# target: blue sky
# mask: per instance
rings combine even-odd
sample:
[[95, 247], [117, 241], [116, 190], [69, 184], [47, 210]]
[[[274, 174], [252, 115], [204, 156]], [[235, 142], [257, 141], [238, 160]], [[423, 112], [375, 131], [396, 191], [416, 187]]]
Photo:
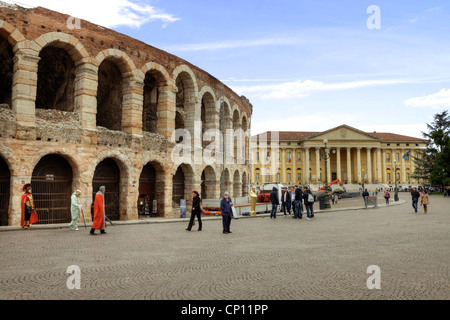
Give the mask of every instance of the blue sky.
[[[450, 3], [446, 1], [377, 0], [373, 1], [287, 0], [140, 0], [80, 1], [54, 0], [24, 0], [20, 3], [43, 6], [103, 25], [176, 55], [205, 70], [251, 101], [254, 107], [252, 122], [252, 135], [269, 130], [302, 131], [320, 131], [344, 124], [369, 132], [390, 132], [419, 137], [436, 113], [450, 109]], [[376, 5], [380, 10], [380, 29], [368, 29], [367, 20], [372, 18], [373, 12], [367, 12], [369, 5]], [[97, 7], [106, 3], [108, 10]]]

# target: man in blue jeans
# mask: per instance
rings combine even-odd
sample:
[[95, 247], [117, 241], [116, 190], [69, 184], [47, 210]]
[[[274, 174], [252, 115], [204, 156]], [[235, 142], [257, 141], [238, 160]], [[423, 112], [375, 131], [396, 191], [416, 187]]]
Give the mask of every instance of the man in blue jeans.
[[276, 187], [273, 187], [273, 189], [270, 195], [271, 205], [272, 203], [272, 208], [270, 217], [275, 219], [276, 218], [276, 214], [278, 209], [279, 201], [277, 189]]
[[413, 191], [411, 192], [412, 200], [412, 207], [414, 208], [415, 212], [416, 213], [417, 213], [418, 203], [419, 197], [420, 199], [420, 193], [415, 189], [417, 188], [413, 188]]

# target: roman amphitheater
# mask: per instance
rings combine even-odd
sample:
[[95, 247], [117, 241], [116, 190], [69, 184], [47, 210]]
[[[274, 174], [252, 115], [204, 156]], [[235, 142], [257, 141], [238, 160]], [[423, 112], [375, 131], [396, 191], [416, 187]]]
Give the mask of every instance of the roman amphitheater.
[[[110, 220], [134, 220], [139, 218], [138, 207], [143, 204], [156, 205], [155, 217], [179, 217], [180, 199], [187, 199], [188, 211], [192, 190], [199, 190], [204, 198], [216, 198], [226, 190], [234, 197], [247, 195], [250, 175], [248, 134], [251, 122], [252, 106], [246, 98], [238, 95], [213, 76], [180, 58], [124, 35], [83, 20], [77, 28], [70, 24], [70, 16], [39, 7], [28, 9], [0, 3], [0, 225], [19, 225], [21, 216], [20, 202], [23, 184], [31, 182], [41, 224], [65, 223], [70, 221], [70, 195], [77, 189], [81, 190], [84, 215], [88, 221], [93, 196], [101, 185], [105, 185], [107, 193], [106, 211]], [[226, 132], [245, 132], [226, 139], [213, 138], [213, 143], [224, 141], [225, 149], [214, 149], [211, 154], [219, 159], [227, 158], [231, 161], [206, 162], [201, 155], [209, 147], [201, 138], [205, 132]], [[201, 161], [174, 162], [174, 151], [182, 143], [193, 147], [189, 158]], [[192, 140], [173, 134], [183, 129], [190, 133]]]

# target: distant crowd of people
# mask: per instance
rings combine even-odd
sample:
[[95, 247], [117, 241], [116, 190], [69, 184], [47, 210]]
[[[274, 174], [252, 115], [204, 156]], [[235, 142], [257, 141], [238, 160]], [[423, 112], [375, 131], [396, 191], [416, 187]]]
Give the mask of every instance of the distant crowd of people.
[[[307, 186], [302, 187], [297, 185], [295, 186], [291, 186], [289, 191], [286, 186], [282, 192], [282, 201], [281, 205], [283, 214], [284, 212], [284, 217], [290, 216], [294, 219], [302, 219], [305, 211], [306, 211], [306, 219], [308, 220], [314, 217], [314, 202], [316, 201], [316, 197]], [[278, 189], [274, 186], [270, 196], [272, 207], [270, 215], [270, 219], [276, 219], [276, 215], [278, 210], [278, 206], [280, 205], [278, 195]], [[291, 208], [293, 214], [291, 214]]]

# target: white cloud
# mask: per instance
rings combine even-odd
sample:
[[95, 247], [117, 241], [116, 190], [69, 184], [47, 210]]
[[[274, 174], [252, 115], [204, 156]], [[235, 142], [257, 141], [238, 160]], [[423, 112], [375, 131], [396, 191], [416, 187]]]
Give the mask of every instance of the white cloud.
[[450, 106], [450, 89], [445, 89], [445, 88], [435, 93], [430, 95], [419, 97], [412, 98], [405, 101], [405, 106], [415, 107], [419, 107], [436, 109], [449, 108]]
[[240, 94], [252, 94], [262, 99], [275, 99], [298, 98], [304, 98], [316, 92], [338, 90], [345, 90], [382, 85], [388, 85], [404, 83], [407, 81], [399, 80], [369, 80], [355, 81], [336, 83], [325, 83], [320, 81], [308, 80], [304, 81], [298, 80], [299, 81], [286, 82], [281, 84], [249, 86], [235, 86], [231, 89]]
[[111, 0], [105, 1], [79, 0], [75, 1], [59, 0], [22, 0], [18, 1], [8, 0], [1, 0], [11, 4], [29, 7], [35, 7], [39, 6], [78, 18], [109, 28], [121, 26], [127, 26], [137, 28], [148, 22], [155, 21], [161, 22], [163, 28], [168, 24], [180, 20], [180, 19], [155, 7], [141, 1], [131, 0]]

